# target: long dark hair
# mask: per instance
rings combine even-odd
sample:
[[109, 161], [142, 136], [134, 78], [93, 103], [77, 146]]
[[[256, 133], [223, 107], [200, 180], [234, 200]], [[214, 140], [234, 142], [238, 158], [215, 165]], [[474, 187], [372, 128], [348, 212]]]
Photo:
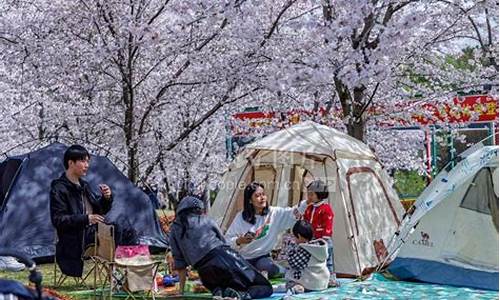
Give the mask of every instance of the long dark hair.
[[[255, 224], [256, 220], [255, 216], [256, 212], [254, 207], [252, 203], [252, 196], [258, 188], [260, 188], [264, 189], [264, 187], [261, 183], [255, 182], [251, 183], [245, 187], [244, 194], [244, 206], [242, 214], [243, 219], [247, 222], [253, 224]], [[269, 211], [269, 203], [267, 202], [265, 207], [262, 213], [262, 215], [266, 215]]]
[[181, 225], [181, 238], [185, 238], [184, 237], [189, 226], [188, 217], [191, 215], [196, 215], [199, 217], [198, 218], [203, 214], [203, 210], [201, 208], [197, 207], [194, 207], [183, 210], [177, 214], [176, 218], [179, 220], [179, 224]]

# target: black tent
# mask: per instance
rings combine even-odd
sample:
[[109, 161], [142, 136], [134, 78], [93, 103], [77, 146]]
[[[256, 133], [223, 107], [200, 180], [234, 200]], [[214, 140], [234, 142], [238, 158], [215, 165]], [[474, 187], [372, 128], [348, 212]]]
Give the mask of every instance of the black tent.
[[[0, 164], [0, 246], [13, 248], [35, 258], [51, 256], [55, 253], [55, 231], [50, 221], [49, 202], [49, 194], [51, 181], [59, 176], [64, 172], [63, 155], [68, 146], [58, 143], [54, 143], [43, 148], [27, 154], [8, 158]], [[128, 219], [137, 232], [141, 243], [158, 247], [167, 247], [166, 237], [161, 230], [150, 200], [147, 195], [129, 181], [108, 158], [92, 155], [88, 174], [85, 179], [90, 183], [94, 193], [98, 194], [98, 184], [105, 183], [111, 187], [114, 199], [112, 209], [106, 216], [107, 222], [114, 222], [122, 218]]]

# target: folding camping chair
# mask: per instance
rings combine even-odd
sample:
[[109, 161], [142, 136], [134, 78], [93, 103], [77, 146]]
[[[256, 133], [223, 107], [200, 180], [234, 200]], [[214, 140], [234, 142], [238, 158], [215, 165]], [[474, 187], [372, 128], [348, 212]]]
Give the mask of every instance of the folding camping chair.
[[[64, 282], [69, 278], [71, 278], [75, 283], [76, 284], [83, 287], [88, 287], [86, 282], [89, 277], [93, 273], [95, 265], [90, 268], [90, 270], [89, 270], [80, 277], [69, 276], [62, 273], [59, 269], [57, 262], [56, 256], [54, 254], [54, 267], [53, 272], [54, 284], [53, 288], [57, 288], [61, 287]], [[58, 237], [56, 232], [55, 234], [55, 242], [54, 246], [58, 241]]]
[[97, 278], [101, 283], [101, 296], [103, 296], [105, 287], [109, 287], [109, 296], [111, 300], [114, 291], [122, 290], [127, 293], [126, 299], [130, 298], [135, 299], [134, 292], [141, 291], [146, 291], [151, 294], [152, 298], [155, 299], [155, 278], [161, 261], [153, 261], [149, 259], [136, 262], [117, 260], [115, 257], [116, 248], [115, 243], [115, 234], [113, 225], [108, 225], [103, 223], [99, 223], [97, 229], [95, 240], [95, 254], [91, 258], [94, 263], [94, 299], [97, 295]]

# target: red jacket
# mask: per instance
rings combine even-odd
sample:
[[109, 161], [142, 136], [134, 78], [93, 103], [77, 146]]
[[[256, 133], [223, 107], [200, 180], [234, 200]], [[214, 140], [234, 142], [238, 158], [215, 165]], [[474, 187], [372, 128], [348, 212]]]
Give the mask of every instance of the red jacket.
[[333, 225], [334, 213], [330, 205], [326, 202], [319, 202], [322, 203], [318, 205], [316, 204], [309, 205], [304, 213], [304, 220], [308, 221], [312, 225], [315, 239], [326, 237], [331, 238], [333, 233]]

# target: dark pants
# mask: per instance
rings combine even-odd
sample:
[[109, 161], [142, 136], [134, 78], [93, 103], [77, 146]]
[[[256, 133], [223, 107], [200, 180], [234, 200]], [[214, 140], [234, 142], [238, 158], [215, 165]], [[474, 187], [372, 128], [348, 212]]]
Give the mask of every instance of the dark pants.
[[194, 267], [198, 272], [203, 285], [211, 291], [217, 288], [224, 289], [229, 287], [241, 292], [248, 292], [253, 299], [270, 297], [273, 292], [272, 287], [268, 280], [264, 277], [237, 252], [227, 246], [220, 246], [211, 251], [200, 261]]
[[276, 277], [279, 273], [279, 268], [272, 260], [269, 255], [265, 255], [252, 259], [248, 259], [247, 261], [258, 270], [261, 271], [266, 271], [268, 274], [268, 278], [272, 278]]

